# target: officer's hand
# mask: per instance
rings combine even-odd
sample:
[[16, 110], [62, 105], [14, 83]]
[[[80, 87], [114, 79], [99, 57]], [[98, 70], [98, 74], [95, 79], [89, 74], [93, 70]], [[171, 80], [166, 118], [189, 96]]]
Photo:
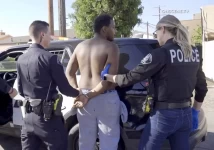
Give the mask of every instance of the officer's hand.
[[17, 90], [13, 88], [11, 88], [11, 90], [9, 92], [10, 97], [13, 98], [18, 94]]
[[79, 96], [74, 102], [74, 107], [79, 108], [81, 108], [85, 106], [88, 102], [88, 98], [84, 95], [83, 94]]
[[199, 112], [201, 111], [195, 110], [197, 109], [192, 108], [192, 130], [194, 130], [198, 129], [198, 124]]
[[104, 76], [109, 73], [109, 71], [111, 64], [107, 64], [103, 71], [101, 73], [101, 79], [104, 80]]

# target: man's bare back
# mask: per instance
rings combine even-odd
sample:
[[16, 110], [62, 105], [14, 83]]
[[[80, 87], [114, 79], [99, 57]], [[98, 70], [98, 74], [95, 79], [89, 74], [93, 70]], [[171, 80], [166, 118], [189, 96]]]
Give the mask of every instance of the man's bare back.
[[84, 41], [77, 46], [69, 62], [67, 67], [66, 74], [70, 74], [70, 77], [67, 76], [69, 81], [72, 86], [77, 88], [78, 87], [76, 82], [73, 76], [74, 76], [74, 72], [79, 68], [81, 74], [81, 78], [79, 84], [79, 88], [93, 89], [96, 86], [101, 82], [101, 78], [100, 74], [101, 72], [108, 63], [112, 64], [110, 70], [108, 71], [115, 75], [117, 72], [119, 51], [115, 43], [106, 40], [101, 38], [93, 38], [88, 40]]

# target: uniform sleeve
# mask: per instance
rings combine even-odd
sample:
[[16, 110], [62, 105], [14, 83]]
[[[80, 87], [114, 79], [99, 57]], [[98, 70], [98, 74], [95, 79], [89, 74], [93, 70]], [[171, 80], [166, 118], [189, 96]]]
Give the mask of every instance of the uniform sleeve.
[[20, 69], [19, 70], [19, 66], [18, 61], [16, 67], [17, 65], [17, 79], [18, 91], [20, 95], [24, 97], [24, 95], [22, 85], [19, 71]]
[[207, 86], [206, 79], [205, 75], [202, 69], [202, 65], [203, 59], [201, 59], [201, 64], [197, 73], [197, 80], [195, 90], [195, 100], [198, 102], [203, 102], [205, 97], [208, 90]]
[[155, 49], [157, 50], [153, 50], [153, 52], [147, 55], [141, 60], [140, 64], [139, 64], [132, 70], [128, 72], [130, 73], [119, 75], [117, 75], [116, 82], [120, 87], [123, 87], [135, 84], [135, 83], [140, 82], [154, 75], [161, 69], [165, 66], [166, 62], [166, 54], [163, 49]]
[[9, 92], [11, 88], [6, 81], [1, 78], [0, 79], [0, 91], [6, 94], [9, 93]]
[[63, 94], [67, 96], [76, 97], [79, 95], [79, 91], [75, 89], [71, 86], [70, 85], [65, 75], [63, 67], [61, 63], [58, 58], [59, 57], [55, 55], [53, 56], [52, 56], [50, 60], [51, 66], [51, 70], [52, 76], [54, 81], [58, 87], [59, 91]]

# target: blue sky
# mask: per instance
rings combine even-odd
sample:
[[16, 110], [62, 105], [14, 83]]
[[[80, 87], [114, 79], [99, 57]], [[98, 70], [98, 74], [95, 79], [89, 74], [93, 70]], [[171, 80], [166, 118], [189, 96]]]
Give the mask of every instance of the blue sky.
[[[31, 22], [38, 19], [41, 20], [48, 21], [48, 6], [47, 8], [48, 0], [0, 0], [0, 29], [13, 36], [21, 36], [28, 35], [28, 28]], [[158, 15], [158, 9], [153, 7], [158, 7], [160, 4], [162, 11], [168, 10], [188, 10], [190, 13], [177, 14], [173, 14], [181, 20], [185, 20], [192, 19], [194, 13], [200, 13], [200, 6], [210, 5], [214, 5], [214, 0], [177, 0], [179, 1], [171, 0], [142, 0], [142, 4], [144, 7], [144, 11], [141, 17], [143, 22], [148, 22], [155, 25], [158, 21], [158, 16], [152, 16], [154, 15]], [[55, 29], [58, 29], [58, 0], [54, 0], [54, 25]], [[66, 14], [73, 12], [71, 5], [76, 0], [66, 0]], [[146, 31], [146, 26], [143, 24], [134, 28], [138, 30]], [[150, 27], [149, 32], [153, 33], [154, 28]]]

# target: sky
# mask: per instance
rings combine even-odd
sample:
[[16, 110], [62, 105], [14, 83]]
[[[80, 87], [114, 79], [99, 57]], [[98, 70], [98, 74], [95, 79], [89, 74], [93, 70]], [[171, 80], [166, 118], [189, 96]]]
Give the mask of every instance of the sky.
[[[28, 35], [28, 28], [31, 23], [35, 20], [41, 20], [48, 21], [48, 0], [0, 0], [0, 30], [1, 30], [12, 36], [23, 36]], [[147, 22], [155, 25], [158, 21], [160, 17], [152, 15], [159, 15], [158, 8], [154, 8], [160, 6], [161, 10], [161, 14], [166, 14], [165, 12], [169, 10], [186, 10], [187, 13], [178, 13], [174, 14], [178, 19], [183, 20], [188, 20], [193, 18], [193, 14], [200, 13], [200, 7], [208, 5], [214, 5], [214, 0], [176, 0], [178, 1], [172, 0], [142, 0], [142, 5], [144, 8], [143, 15], [140, 16], [143, 22]], [[58, 0], [53, 0], [54, 4], [54, 26], [55, 30], [58, 30]], [[66, 0], [66, 14], [73, 13], [71, 6], [75, 0]], [[146, 31], [147, 29], [145, 23], [140, 25], [136, 25], [135, 29], [141, 31]], [[155, 28], [151, 25], [149, 28], [150, 33], [154, 32]], [[66, 22], [69, 23], [69, 18]]]

